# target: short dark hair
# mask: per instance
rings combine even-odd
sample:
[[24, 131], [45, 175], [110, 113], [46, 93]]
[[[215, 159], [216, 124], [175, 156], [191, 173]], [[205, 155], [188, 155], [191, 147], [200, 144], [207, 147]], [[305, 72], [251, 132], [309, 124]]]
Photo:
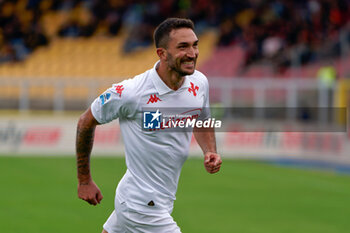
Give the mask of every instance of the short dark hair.
[[155, 30], [154, 35], [154, 39], [156, 48], [163, 47], [163, 48], [167, 48], [167, 46], [169, 39], [170, 32], [174, 29], [187, 28], [194, 30], [194, 24], [191, 19], [179, 18], [168, 18], [159, 25], [158, 26]]

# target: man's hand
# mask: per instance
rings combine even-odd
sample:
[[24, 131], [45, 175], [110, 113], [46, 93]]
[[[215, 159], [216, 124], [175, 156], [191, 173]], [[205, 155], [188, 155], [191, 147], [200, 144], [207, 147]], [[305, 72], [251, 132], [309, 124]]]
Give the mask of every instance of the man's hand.
[[94, 182], [94, 181], [91, 180], [91, 181], [84, 183], [79, 183], [78, 186], [78, 197], [83, 200], [87, 201], [88, 203], [92, 205], [96, 205], [100, 203], [103, 198], [103, 197], [100, 190]]
[[222, 162], [220, 155], [212, 152], [208, 152], [205, 154], [204, 161], [204, 165], [207, 172], [212, 174], [218, 172], [220, 169]]

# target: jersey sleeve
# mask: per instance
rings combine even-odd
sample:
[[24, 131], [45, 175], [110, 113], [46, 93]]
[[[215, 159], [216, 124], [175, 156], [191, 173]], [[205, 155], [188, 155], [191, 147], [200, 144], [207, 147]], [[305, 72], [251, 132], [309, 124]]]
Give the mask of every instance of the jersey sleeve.
[[205, 120], [211, 117], [210, 107], [209, 96], [209, 84], [207, 78], [203, 75], [202, 74], [203, 78], [204, 94], [204, 100], [203, 102], [202, 111], [199, 117], [200, 120]]
[[91, 105], [91, 109], [92, 113], [95, 118], [100, 124], [104, 124], [118, 118], [125, 118], [129, 116], [133, 111], [134, 106], [132, 100], [128, 94], [132, 88], [130, 84], [126, 82], [127, 80], [118, 84], [114, 84], [98, 97], [95, 99]]

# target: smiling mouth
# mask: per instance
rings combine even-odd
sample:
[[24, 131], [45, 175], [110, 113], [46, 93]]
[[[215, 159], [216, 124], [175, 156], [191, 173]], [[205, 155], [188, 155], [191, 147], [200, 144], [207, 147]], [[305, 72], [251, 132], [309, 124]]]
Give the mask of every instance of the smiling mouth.
[[183, 62], [181, 63], [187, 66], [193, 66], [194, 65], [194, 61], [185, 61], [187, 62]]

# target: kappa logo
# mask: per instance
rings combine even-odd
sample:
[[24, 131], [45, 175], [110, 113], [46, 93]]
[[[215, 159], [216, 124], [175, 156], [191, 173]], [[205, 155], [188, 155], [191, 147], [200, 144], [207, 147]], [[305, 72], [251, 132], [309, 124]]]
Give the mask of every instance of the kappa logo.
[[118, 95], [119, 93], [120, 96], [120, 98], [123, 90], [124, 90], [123, 85], [117, 85], [115, 89]]
[[163, 101], [158, 97], [157, 97], [155, 93], [154, 95], [150, 95], [150, 97], [147, 103], [147, 104], [151, 103], [155, 103], [159, 101]]
[[191, 86], [192, 87], [188, 88], [188, 90], [191, 94], [191, 91], [195, 97], [197, 95], [196, 91], [200, 90], [199, 89], [199, 87], [194, 85], [192, 82], [190, 82]]

